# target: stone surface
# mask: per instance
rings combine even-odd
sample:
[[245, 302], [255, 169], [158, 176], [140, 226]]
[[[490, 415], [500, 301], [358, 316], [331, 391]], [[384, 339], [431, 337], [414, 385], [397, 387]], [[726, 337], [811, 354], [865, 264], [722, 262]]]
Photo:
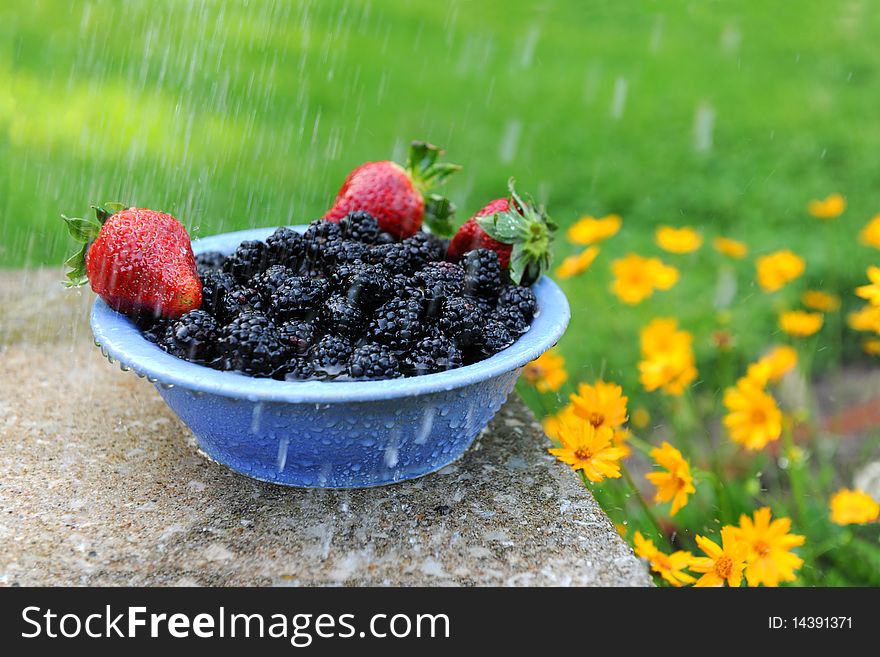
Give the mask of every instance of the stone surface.
[[649, 576], [578, 479], [545, 453], [546, 437], [520, 401], [511, 399], [461, 460], [441, 472], [418, 480], [376, 489], [341, 492], [289, 489], [240, 477], [200, 455], [189, 432], [166, 407], [150, 384], [107, 364], [93, 344], [85, 320], [90, 296], [55, 287], [61, 275], [56, 270], [0, 274], [0, 585], [44, 585], [649, 585]]

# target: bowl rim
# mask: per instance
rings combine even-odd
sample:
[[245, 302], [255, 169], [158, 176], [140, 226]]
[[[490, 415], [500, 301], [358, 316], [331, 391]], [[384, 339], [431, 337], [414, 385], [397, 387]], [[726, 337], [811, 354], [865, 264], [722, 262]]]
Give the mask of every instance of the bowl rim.
[[[530, 329], [506, 349], [480, 362], [447, 371], [419, 376], [375, 381], [282, 381], [217, 370], [180, 359], [165, 352], [157, 345], [146, 340], [137, 327], [128, 317], [111, 309], [102, 299], [96, 297], [90, 316], [90, 322], [97, 346], [124, 366], [166, 388], [174, 386], [193, 391], [253, 401], [300, 403], [339, 403], [386, 400], [447, 391], [488, 380], [523, 366], [554, 346], [566, 330], [570, 316], [569, 304], [562, 290], [544, 275], [532, 288], [538, 300], [540, 311], [533, 320]], [[231, 252], [241, 241], [263, 239], [272, 233], [276, 227], [229, 232], [193, 240], [192, 244], [195, 254], [207, 251]], [[289, 226], [301, 232], [306, 226]]]

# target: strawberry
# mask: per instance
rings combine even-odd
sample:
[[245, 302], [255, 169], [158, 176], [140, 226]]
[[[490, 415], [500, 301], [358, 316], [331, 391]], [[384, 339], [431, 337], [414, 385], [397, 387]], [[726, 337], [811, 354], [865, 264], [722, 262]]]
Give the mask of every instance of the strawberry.
[[428, 193], [432, 186], [441, 184], [453, 173], [459, 170], [460, 166], [436, 161], [442, 152], [437, 146], [416, 140], [411, 146], [406, 168], [392, 161], [368, 162], [357, 167], [348, 175], [339, 191], [333, 205], [322, 218], [337, 222], [351, 211], [366, 211], [377, 219], [381, 230], [389, 233], [400, 239], [413, 235], [420, 229], [424, 221], [433, 232], [440, 235], [452, 234], [450, 219], [455, 210], [453, 203], [438, 195]]
[[510, 209], [508, 198], [499, 198], [490, 202], [476, 213], [461, 226], [451, 241], [448, 248], [447, 259], [456, 262], [468, 251], [475, 249], [491, 249], [497, 253], [502, 270], [508, 268], [510, 256], [513, 246], [509, 244], [502, 243], [490, 237], [480, 226], [477, 222], [478, 218], [492, 216], [498, 213], [507, 213]]
[[63, 217], [72, 237], [83, 244], [82, 248], [65, 263], [71, 267], [66, 284], [71, 287], [89, 282], [93, 291], [114, 309], [127, 313], [148, 313], [173, 319], [201, 306], [202, 288], [187, 231], [177, 219], [165, 213], [108, 203], [104, 207], [94, 205], [97, 220]]
[[509, 268], [511, 279], [515, 284], [532, 285], [550, 265], [553, 234], [557, 227], [541, 207], [537, 208], [530, 202], [523, 200], [515, 191], [513, 178], [508, 183], [510, 197], [493, 200], [462, 225], [450, 242], [446, 259], [456, 263], [468, 251], [475, 249], [491, 249], [497, 253], [502, 269]]

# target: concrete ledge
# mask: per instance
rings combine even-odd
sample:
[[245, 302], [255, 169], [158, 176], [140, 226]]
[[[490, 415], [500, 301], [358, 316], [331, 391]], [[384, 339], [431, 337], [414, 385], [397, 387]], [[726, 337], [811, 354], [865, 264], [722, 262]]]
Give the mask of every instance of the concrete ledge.
[[90, 295], [61, 290], [59, 271], [0, 272], [0, 540], [0, 584], [15, 585], [651, 585], [647, 572], [576, 477], [546, 454], [546, 437], [525, 406], [512, 398], [460, 462], [420, 480], [377, 489], [343, 492], [288, 489], [244, 478], [200, 456], [186, 427], [166, 407], [150, 384], [109, 365], [92, 345], [85, 319]]

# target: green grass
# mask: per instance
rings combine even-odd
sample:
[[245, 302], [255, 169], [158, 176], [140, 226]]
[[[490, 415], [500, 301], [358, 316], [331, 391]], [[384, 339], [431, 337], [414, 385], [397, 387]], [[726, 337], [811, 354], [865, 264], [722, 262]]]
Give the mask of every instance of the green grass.
[[[633, 387], [637, 328], [654, 315], [674, 315], [695, 332], [704, 372], [716, 318], [710, 309], [719, 261], [708, 248], [693, 257], [666, 257], [683, 270], [680, 285], [636, 308], [622, 307], [607, 293], [609, 261], [631, 250], [653, 254], [652, 230], [661, 223], [696, 225], [709, 237], [722, 232], [747, 241], [755, 254], [787, 246], [807, 257], [807, 283], [848, 293], [876, 253], [856, 244], [855, 233], [880, 207], [880, 118], [875, 103], [880, 94], [880, 7], [866, 1], [774, 3], [742, 2], [417, 2], [191, 3], [187, 2], [34, 2], [0, 16], [0, 80], [5, 91], [0, 98], [1, 266], [59, 264], [70, 247], [57, 215], [86, 212], [90, 201], [119, 200], [171, 211], [202, 235], [242, 227], [309, 221], [326, 208], [347, 171], [364, 160], [400, 156], [409, 138], [427, 138], [448, 148], [449, 158], [467, 167], [447, 188], [464, 216], [502, 192], [511, 173], [566, 227], [583, 213], [617, 212], [625, 218], [622, 233], [606, 245], [589, 274], [564, 284], [575, 313], [562, 347], [576, 374], [591, 377], [601, 372]], [[735, 266], [740, 290], [730, 316], [741, 352], [747, 359], [774, 338], [773, 302], [754, 290], [751, 260]], [[806, 216], [805, 203], [836, 190], [850, 199], [845, 217], [826, 227]], [[695, 149], [695, 114], [702, 105], [715, 113], [711, 150]], [[616, 89], [626, 85], [626, 99], [617, 115], [612, 110]]]

